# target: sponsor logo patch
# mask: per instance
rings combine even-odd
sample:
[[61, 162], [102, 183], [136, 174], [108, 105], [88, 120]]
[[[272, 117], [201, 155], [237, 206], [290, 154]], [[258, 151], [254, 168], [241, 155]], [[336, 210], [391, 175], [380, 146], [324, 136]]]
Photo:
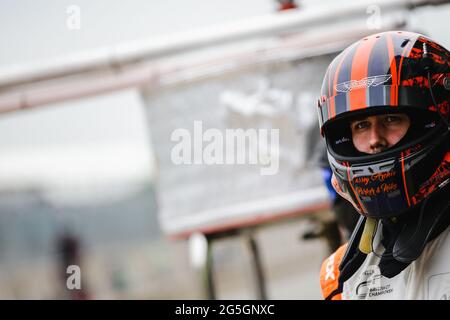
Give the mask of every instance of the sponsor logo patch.
[[394, 290], [393, 286], [389, 283], [383, 283], [381, 274], [378, 266], [373, 265], [368, 267], [368, 269], [361, 274], [358, 283], [356, 287], [356, 295], [357, 299], [372, 299], [389, 294], [392, 294]]

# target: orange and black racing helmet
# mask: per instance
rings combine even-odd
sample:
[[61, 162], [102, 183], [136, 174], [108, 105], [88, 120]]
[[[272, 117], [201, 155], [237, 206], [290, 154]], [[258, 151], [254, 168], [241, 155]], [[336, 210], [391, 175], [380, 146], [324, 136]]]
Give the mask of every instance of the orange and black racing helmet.
[[[443, 189], [450, 180], [449, 118], [450, 112], [450, 53], [445, 48], [421, 34], [401, 31], [390, 31], [369, 36], [349, 46], [332, 61], [328, 68], [324, 78], [318, 105], [320, 128], [326, 140], [329, 161], [341, 191], [349, 197], [355, 207], [362, 215], [373, 218], [382, 218], [400, 215], [427, 199], [430, 195]], [[410, 126], [405, 136], [395, 146], [376, 154], [364, 154], [354, 148], [349, 122], [357, 117], [396, 112], [406, 113], [410, 118]]]

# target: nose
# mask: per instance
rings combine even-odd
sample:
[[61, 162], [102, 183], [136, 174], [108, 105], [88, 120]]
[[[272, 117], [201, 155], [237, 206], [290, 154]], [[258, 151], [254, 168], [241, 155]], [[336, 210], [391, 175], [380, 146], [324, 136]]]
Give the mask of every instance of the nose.
[[369, 141], [369, 145], [371, 153], [378, 153], [388, 148], [388, 145], [387, 140], [385, 137], [384, 131], [381, 124], [375, 123], [370, 129]]

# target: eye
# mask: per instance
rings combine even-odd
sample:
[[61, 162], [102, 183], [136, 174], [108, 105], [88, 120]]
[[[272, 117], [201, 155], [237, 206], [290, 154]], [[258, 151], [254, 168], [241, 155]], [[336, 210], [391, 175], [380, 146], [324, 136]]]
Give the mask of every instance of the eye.
[[384, 119], [386, 123], [391, 124], [397, 124], [401, 122], [402, 122], [403, 118], [401, 116], [393, 115], [387, 115]]
[[352, 127], [353, 130], [362, 130], [368, 128], [370, 126], [370, 122], [365, 120], [360, 120], [362, 121], [357, 121], [353, 122], [351, 127]]

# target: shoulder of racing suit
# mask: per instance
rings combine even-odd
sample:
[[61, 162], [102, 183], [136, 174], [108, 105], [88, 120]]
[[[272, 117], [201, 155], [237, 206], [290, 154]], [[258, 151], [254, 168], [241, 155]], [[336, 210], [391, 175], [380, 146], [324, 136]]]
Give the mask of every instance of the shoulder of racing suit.
[[342, 286], [339, 281], [340, 271], [339, 266], [343, 258], [347, 248], [347, 242], [337, 250], [323, 262], [320, 273], [320, 283], [324, 299], [329, 300], [341, 300]]

